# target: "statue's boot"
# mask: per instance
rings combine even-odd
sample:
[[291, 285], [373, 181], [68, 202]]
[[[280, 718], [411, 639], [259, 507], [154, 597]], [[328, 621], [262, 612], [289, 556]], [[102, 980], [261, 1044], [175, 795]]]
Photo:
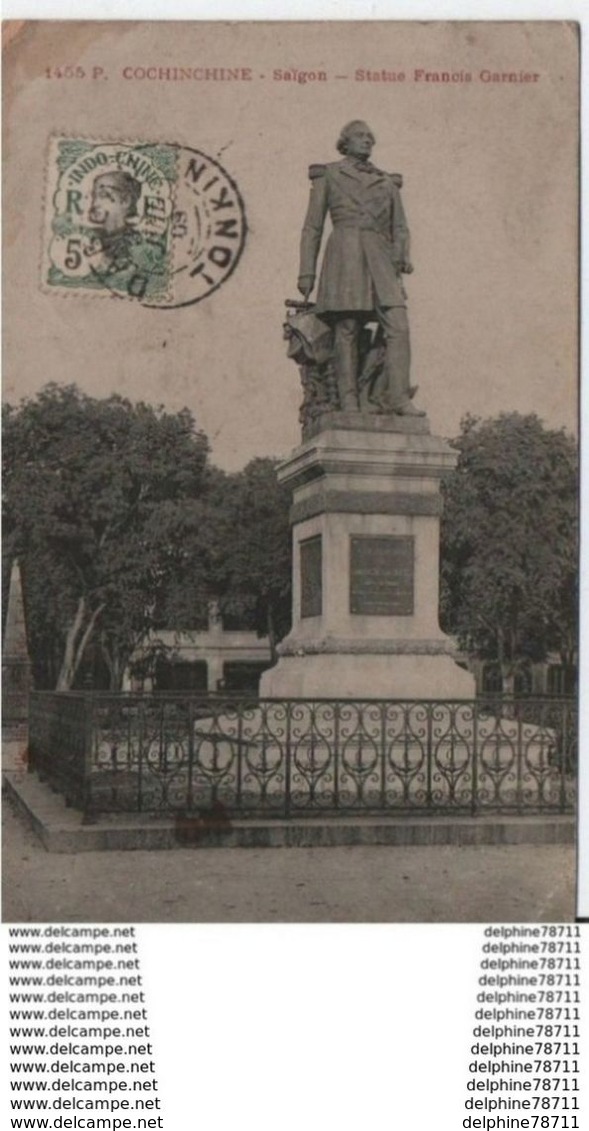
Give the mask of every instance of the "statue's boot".
[[401, 416], [425, 417], [425, 412], [417, 408], [412, 402], [418, 387], [410, 385], [410, 351], [409, 328], [405, 308], [378, 308], [377, 313], [384, 333], [386, 344], [385, 363], [384, 367], [385, 387], [380, 397], [381, 411]]
[[425, 411], [418, 409], [410, 400], [407, 402], [397, 407], [393, 410], [395, 414], [400, 416], [423, 417], [426, 415]]

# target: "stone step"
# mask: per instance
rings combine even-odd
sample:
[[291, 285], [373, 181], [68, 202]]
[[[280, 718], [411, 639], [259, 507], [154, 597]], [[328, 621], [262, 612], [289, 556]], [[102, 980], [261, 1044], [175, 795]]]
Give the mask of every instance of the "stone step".
[[392, 846], [455, 845], [573, 844], [575, 839], [575, 821], [574, 817], [549, 814], [542, 816], [492, 815], [474, 818], [458, 815], [402, 817], [376, 816], [328, 817], [277, 819], [226, 819], [216, 821], [203, 817], [170, 819], [144, 814], [118, 814], [86, 823], [81, 812], [66, 807], [61, 797], [31, 774], [8, 773], [3, 776], [8, 797], [27, 820], [47, 851], [65, 853], [88, 851], [224, 847], [311, 847], [388, 845]]

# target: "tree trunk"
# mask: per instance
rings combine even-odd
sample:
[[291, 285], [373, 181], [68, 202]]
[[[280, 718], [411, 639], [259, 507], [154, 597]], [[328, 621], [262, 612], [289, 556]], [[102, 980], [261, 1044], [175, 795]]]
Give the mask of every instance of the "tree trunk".
[[121, 689], [124, 666], [120, 650], [115, 644], [112, 655], [112, 664], [110, 670], [110, 690], [118, 693]]
[[116, 638], [109, 637], [101, 632], [100, 641], [100, 647], [103, 659], [108, 669], [109, 681], [109, 690], [113, 692], [121, 691], [125, 673], [129, 665], [131, 657], [141, 646], [146, 638], [143, 629], [131, 642], [126, 641], [122, 642]]
[[64, 655], [55, 690], [62, 691], [71, 690], [77, 672], [98, 618], [105, 605], [98, 606], [92, 613], [85, 627], [84, 622], [86, 615], [86, 599], [82, 596], [78, 599], [78, 604], [74, 618], [67, 632]]
[[75, 676], [76, 668], [76, 643], [82, 627], [85, 614], [85, 598], [80, 596], [74, 618], [67, 631], [64, 655], [56, 686], [58, 691], [70, 690]]
[[502, 695], [505, 697], [513, 698], [515, 694], [515, 672], [512, 664], [501, 664], [502, 690]]
[[[513, 661], [511, 659], [507, 659], [506, 654], [505, 640], [503, 631], [500, 627], [497, 631], [497, 654], [500, 672], [501, 674], [502, 698], [513, 698], [515, 689], [515, 673]], [[513, 712], [510, 705], [504, 712], [508, 717]]]

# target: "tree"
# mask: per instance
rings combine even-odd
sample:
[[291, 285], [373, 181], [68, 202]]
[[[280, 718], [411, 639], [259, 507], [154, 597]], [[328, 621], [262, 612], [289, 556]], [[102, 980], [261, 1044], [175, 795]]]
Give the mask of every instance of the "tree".
[[242, 472], [220, 479], [211, 497], [212, 519], [209, 568], [216, 584], [216, 594], [224, 613], [249, 610], [256, 632], [269, 638], [273, 663], [276, 659], [276, 643], [288, 632], [291, 622], [291, 537], [289, 521], [291, 490], [279, 483], [276, 474], [276, 461], [268, 458], [255, 458]]
[[456, 634], [466, 651], [496, 662], [500, 668], [504, 693], [513, 694], [515, 677], [533, 661], [544, 661], [549, 651], [558, 651], [564, 664], [572, 665], [576, 656], [578, 523], [577, 502], [577, 451], [574, 439], [563, 430], [547, 430], [537, 416], [512, 413], [484, 421], [468, 415], [462, 422], [461, 435], [452, 443], [459, 453], [457, 467], [444, 484], [444, 508], [441, 533], [442, 563], [442, 618], [445, 629]]
[[142, 403], [134, 404], [116, 395], [101, 400], [87, 396], [75, 387], [49, 384], [33, 399], [5, 407], [3, 452], [5, 524], [12, 552], [18, 554], [23, 564], [28, 618], [35, 666], [45, 681], [54, 678], [57, 689], [69, 689], [74, 681], [90, 640], [98, 643], [110, 672], [112, 688], [118, 688], [129, 656], [151, 624], [160, 593], [184, 556], [186, 538], [202, 525], [209, 479], [207, 438], [196, 427], [188, 409], [175, 414]]
[[162, 593], [154, 623], [155, 628], [207, 629], [208, 604], [213, 601], [217, 604], [224, 623], [249, 629], [269, 638], [272, 661], [276, 660], [276, 644], [289, 630], [291, 622], [291, 540], [289, 518], [291, 491], [277, 483], [276, 462], [269, 458], [256, 458], [240, 473], [227, 474], [214, 467], [209, 471], [209, 483], [202, 520], [186, 531], [182, 541], [183, 561], [177, 561], [166, 589]]

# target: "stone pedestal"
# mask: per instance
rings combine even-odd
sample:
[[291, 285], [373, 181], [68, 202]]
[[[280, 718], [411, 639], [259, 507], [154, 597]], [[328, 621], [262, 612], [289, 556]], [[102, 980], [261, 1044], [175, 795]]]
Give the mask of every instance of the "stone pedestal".
[[261, 697], [342, 698], [474, 698], [474, 677], [455, 662], [455, 645], [441, 630], [438, 623], [440, 480], [455, 465], [456, 455], [443, 439], [431, 436], [426, 418], [405, 418], [334, 412], [323, 416], [306, 432], [305, 440], [279, 468], [280, 480], [293, 485], [293, 630], [280, 646], [278, 663], [261, 677]]

